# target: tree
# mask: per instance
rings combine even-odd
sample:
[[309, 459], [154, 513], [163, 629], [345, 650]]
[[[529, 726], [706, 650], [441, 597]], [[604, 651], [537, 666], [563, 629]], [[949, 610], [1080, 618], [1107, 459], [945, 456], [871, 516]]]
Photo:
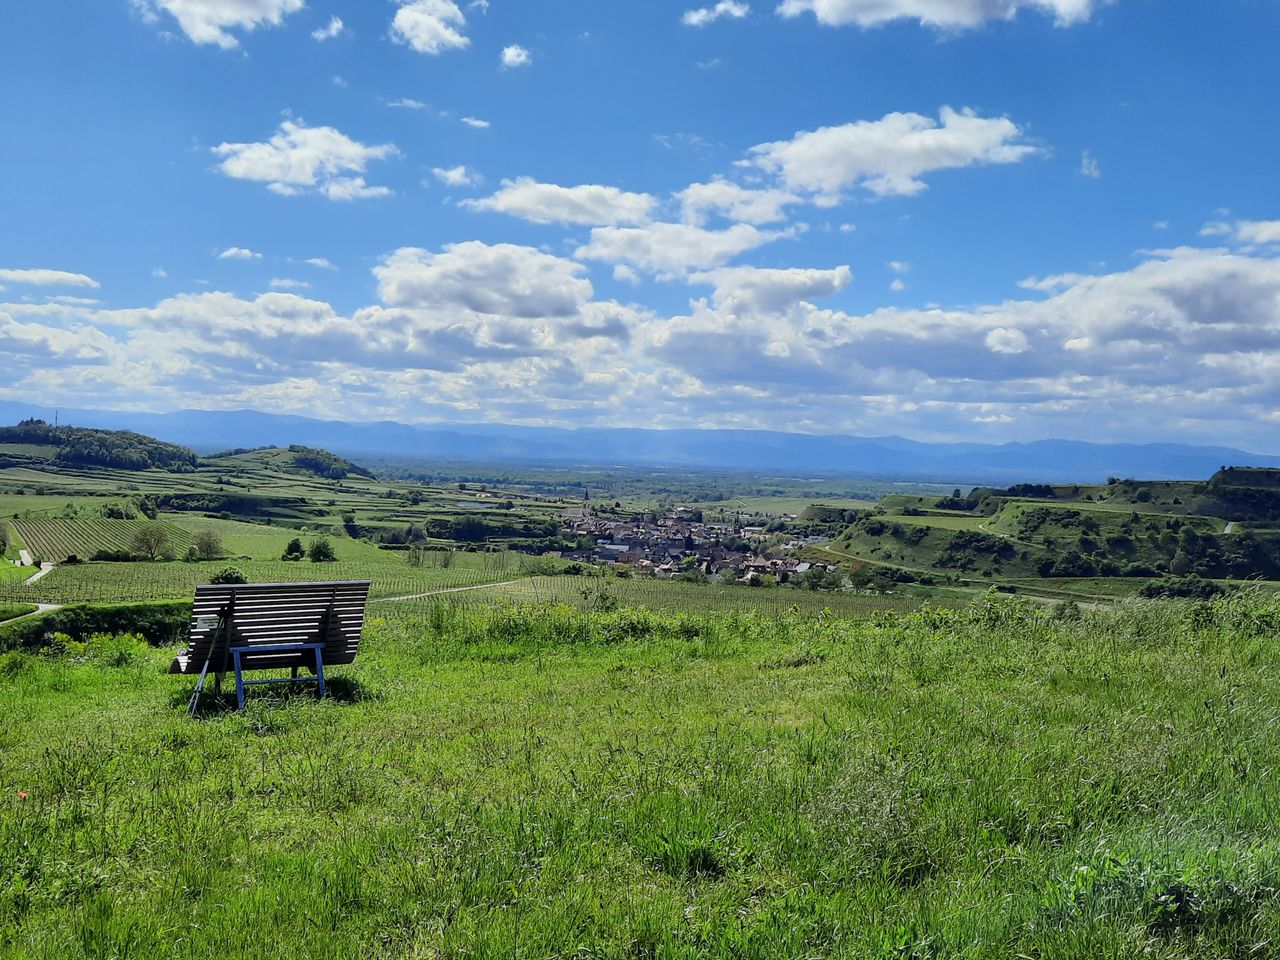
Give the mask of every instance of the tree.
[[311, 562], [315, 563], [334, 562], [337, 558], [331, 543], [328, 538], [323, 536], [317, 538], [310, 544], [307, 555]]
[[151, 523], [140, 528], [133, 538], [132, 547], [135, 552], [153, 562], [159, 560], [171, 550], [171, 539], [167, 530], [161, 524]]
[[281, 558], [284, 561], [301, 561], [307, 554], [306, 550], [298, 538], [293, 538], [288, 544], [284, 553]]
[[206, 529], [197, 532], [193, 538], [193, 544], [202, 560], [210, 560], [222, 557], [225, 552], [220, 536], [213, 529]]

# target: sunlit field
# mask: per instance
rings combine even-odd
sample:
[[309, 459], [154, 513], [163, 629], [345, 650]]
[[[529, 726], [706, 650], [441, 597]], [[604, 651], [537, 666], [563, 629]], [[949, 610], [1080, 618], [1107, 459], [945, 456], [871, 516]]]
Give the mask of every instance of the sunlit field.
[[968, 608], [848, 619], [802, 616], [660, 614], [555, 605], [477, 608], [375, 604], [357, 664], [332, 674], [333, 697], [255, 693], [242, 714], [212, 699], [194, 721], [184, 711], [192, 680], [164, 674], [171, 652], [111, 637], [0, 658], [0, 944], [9, 957], [127, 957], [1119, 957], [1203, 958], [1268, 956], [1280, 936], [1277, 720], [1280, 700], [1275, 599], [1235, 598], [1210, 605], [1149, 604], [1085, 613], [990, 599]]

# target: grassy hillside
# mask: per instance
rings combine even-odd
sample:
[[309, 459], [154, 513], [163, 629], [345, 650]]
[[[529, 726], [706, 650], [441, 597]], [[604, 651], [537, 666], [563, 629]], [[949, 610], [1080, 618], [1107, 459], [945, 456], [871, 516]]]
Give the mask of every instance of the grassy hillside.
[[1280, 745], [1274, 734], [1280, 606], [1236, 599], [1208, 606], [1150, 605], [1072, 620], [993, 600], [961, 613], [940, 611], [869, 621], [654, 616], [551, 608], [458, 612], [443, 608], [373, 620], [356, 666], [334, 673], [332, 700], [257, 692], [243, 715], [211, 709], [194, 722], [182, 712], [192, 680], [164, 675], [171, 652], [105, 639], [49, 656], [0, 656], [0, 952], [27, 958], [580, 957], [1116, 957], [1205, 958], [1266, 956], [1280, 939], [1280, 846], [1275, 833]]
[[[1280, 579], [1280, 528], [1266, 520], [1241, 520], [1246, 516], [1265, 516], [1269, 496], [1280, 496], [1280, 471], [1230, 469], [1203, 483], [1120, 480], [1097, 486], [1026, 484], [1002, 490], [978, 488], [963, 496], [894, 495], [883, 498], [878, 510], [849, 517], [849, 526], [821, 551], [824, 555], [951, 579], [977, 576], [1011, 583], [1031, 577], [1091, 581], [1099, 577], [1123, 580], [1126, 590], [1137, 589], [1152, 578], [1193, 576], [1221, 580]], [[1096, 592], [1104, 597], [1117, 591], [1106, 587]]]

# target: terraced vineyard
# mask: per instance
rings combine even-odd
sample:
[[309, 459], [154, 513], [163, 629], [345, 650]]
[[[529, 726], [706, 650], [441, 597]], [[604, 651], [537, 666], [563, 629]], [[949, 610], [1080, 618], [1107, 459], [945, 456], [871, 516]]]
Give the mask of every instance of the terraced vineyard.
[[[116, 520], [101, 518], [82, 519], [14, 519], [12, 523], [34, 557], [57, 562], [73, 555], [87, 560], [99, 551], [129, 551], [139, 531], [157, 524], [146, 520]], [[191, 544], [191, 538], [188, 532], [172, 524], [160, 523], [161, 528], [168, 534], [173, 551], [180, 556]]]

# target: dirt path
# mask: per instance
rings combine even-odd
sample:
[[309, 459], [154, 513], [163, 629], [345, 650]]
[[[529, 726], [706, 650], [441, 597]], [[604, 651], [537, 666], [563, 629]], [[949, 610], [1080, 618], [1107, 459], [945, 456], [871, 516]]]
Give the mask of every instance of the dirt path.
[[4, 621], [2, 625], [6, 626], [29, 618], [36, 617], [62, 609], [62, 605], [54, 604], [36, 604], [37, 608], [34, 612]]
[[441, 595], [501, 587], [520, 583], [527, 577], [522, 579], [458, 587], [443, 588], [419, 594], [382, 598], [370, 601], [369, 603], [398, 602], [423, 599]]
[[1224, 531], [1223, 530], [1224, 535], [1234, 533], [1237, 526], [1237, 522], [1231, 521], [1226, 524]]

